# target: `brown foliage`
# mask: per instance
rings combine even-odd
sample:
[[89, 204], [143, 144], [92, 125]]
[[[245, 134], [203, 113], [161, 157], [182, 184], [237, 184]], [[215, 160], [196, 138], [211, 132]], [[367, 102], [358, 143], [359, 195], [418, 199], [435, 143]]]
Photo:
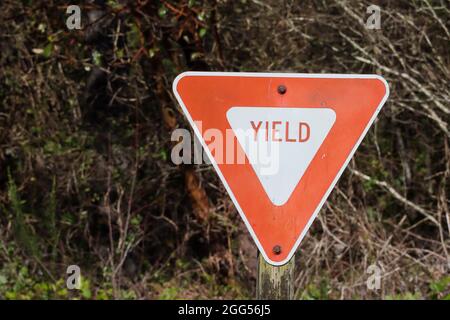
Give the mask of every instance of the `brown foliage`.
[[[220, 285], [237, 283], [253, 292], [252, 267], [256, 256], [229, 198], [210, 166], [174, 166], [170, 160], [171, 130], [188, 126], [171, 93], [171, 83], [176, 75], [184, 70], [273, 71], [315, 73], [381, 73], [390, 83], [390, 98], [299, 249], [296, 282], [298, 296], [317, 298], [374, 298], [413, 293], [426, 297], [443, 295], [430, 290], [430, 284], [448, 275], [450, 242], [449, 183], [450, 170], [449, 133], [449, 11], [445, 1], [377, 1], [381, 8], [381, 30], [365, 29], [367, 2], [334, 0], [318, 1], [267, 0], [221, 1], [82, 1], [83, 30], [69, 32], [64, 23], [66, 6], [58, 1], [4, 1], [0, 2], [0, 178], [0, 247], [17, 246], [16, 251], [35, 272], [44, 268], [55, 278], [62, 276], [68, 263], [76, 261], [98, 281], [111, 283], [117, 298], [122, 288], [131, 288], [140, 297], [157, 297], [166, 284], [159, 277], [163, 274], [176, 286], [185, 286], [187, 297], [235, 297], [246, 293], [205, 290], [212, 278]], [[384, 270], [381, 291], [366, 290], [367, 267], [375, 262]], [[13, 258], [1, 250], [0, 265]], [[21, 201], [14, 196], [15, 184]], [[181, 282], [188, 275], [188, 285]]]

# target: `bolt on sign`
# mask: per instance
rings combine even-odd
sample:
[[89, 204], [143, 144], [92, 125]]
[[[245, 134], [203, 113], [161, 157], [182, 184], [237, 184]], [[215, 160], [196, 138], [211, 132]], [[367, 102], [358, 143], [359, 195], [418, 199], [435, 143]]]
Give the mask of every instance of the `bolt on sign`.
[[[389, 94], [387, 82], [378, 75], [252, 73], [195, 72], [186, 72], [179, 75], [173, 83], [173, 91], [192, 127], [265, 260], [272, 265], [279, 266], [289, 261], [385, 102]], [[245, 161], [219, 161], [217, 154], [201, 133], [209, 128], [225, 133], [230, 129], [237, 146], [225, 149], [224, 154], [236, 151], [245, 154]]]

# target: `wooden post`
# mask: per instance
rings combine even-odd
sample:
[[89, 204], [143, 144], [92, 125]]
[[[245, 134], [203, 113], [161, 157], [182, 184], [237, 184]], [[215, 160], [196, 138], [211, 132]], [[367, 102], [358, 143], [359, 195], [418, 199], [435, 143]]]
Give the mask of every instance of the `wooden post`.
[[261, 254], [258, 253], [258, 267], [257, 290], [257, 299], [268, 300], [292, 300], [294, 297], [294, 276], [295, 254], [287, 264], [278, 267], [268, 264], [264, 259]]

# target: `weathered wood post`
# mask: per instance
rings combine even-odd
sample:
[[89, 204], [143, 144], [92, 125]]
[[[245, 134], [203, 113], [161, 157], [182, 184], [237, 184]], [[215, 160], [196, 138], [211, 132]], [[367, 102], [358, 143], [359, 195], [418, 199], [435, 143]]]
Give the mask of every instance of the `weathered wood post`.
[[292, 300], [294, 297], [294, 277], [295, 255], [291, 258], [289, 262], [281, 266], [274, 266], [267, 263], [259, 252], [258, 255], [258, 265], [257, 292], [257, 299], [278, 300]]

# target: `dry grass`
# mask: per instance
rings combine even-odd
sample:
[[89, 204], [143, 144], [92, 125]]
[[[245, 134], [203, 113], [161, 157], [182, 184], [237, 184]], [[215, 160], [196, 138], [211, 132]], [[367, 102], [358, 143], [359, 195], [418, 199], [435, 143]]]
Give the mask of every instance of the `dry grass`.
[[[15, 260], [29, 267], [32, 281], [44, 272], [51, 281], [65, 276], [65, 266], [76, 262], [90, 275], [94, 299], [107, 289], [106, 297], [188, 298], [197, 297], [253, 297], [256, 250], [211, 166], [174, 166], [170, 160], [170, 133], [175, 127], [189, 127], [171, 94], [171, 83], [175, 75], [184, 70], [273, 71], [313, 73], [381, 73], [391, 85], [389, 100], [301, 245], [297, 255], [297, 296], [305, 298], [386, 298], [392, 297], [441, 298], [448, 294], [448, 287], [438, 291], [436, 284], [450, 274], [450, 230], [449, 195], [450, 158], [449, 141], [449, 8], [445, 1], [377, 1], [382, 10], [381, 30], [365, 29], [367, 1], [255, 1], [121, 1], [122, 5], [98, 6], [84, 1], [85, 24], [83, 31], [68, 31], [64, 25], [64, 8], [55, 1], [4, 1], [0, 5], [0, 54], [0, 276], [7, 273], [10, 288], [16, 280]], [[381, 291], [366, 290], [367, 266], [377, 263], [383, 271]]]

